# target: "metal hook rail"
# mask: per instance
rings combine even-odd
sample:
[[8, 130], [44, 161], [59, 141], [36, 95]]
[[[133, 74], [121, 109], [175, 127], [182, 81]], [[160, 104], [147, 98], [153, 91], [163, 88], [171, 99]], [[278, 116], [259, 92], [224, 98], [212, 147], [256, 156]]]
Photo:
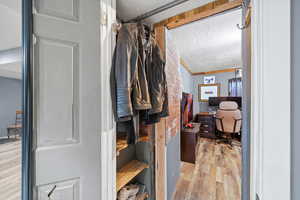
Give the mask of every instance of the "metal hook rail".
[[246, 10], [245, 18], [243, 15], [242, 24], [237, 24], [237, 28], [241, 30], [243, 30], [247, 28], [250, 24], [250, 20], [248, 20], [248, 16], [250, 13], [249, 14], [251, 7], [251, 6], [246, 4], [245, 0], [242, 3], [242, 9], [245, 10]]
[[132, 22], [136, 22], [141, 21], [152, 16], [162, 12], [166, 10], [174, 7], [181, 4], [186, 2], [190, 0], [175, 0], [175, 1], [168, 3], [160, 7], [154, 9], [139, 16], [135, 18], [125, 21], [125, 23]]

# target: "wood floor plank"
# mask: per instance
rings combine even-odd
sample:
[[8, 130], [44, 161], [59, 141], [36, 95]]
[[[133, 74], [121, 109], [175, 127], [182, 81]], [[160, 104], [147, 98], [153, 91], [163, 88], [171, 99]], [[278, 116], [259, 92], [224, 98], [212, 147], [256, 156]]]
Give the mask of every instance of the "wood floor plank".
[[10, 139], [11, 140], [6, 139], [2, 139], [1, 141], [0, 139], [0, 199], [11, 200], [20, 200], [21, 198], [21, 142], [20, 140]]
[[195, 165], [186, 163], [182, 163], [180, 178], [177, 183], [175, 191], [173, 195], [173, 200], [241, 200], [241, 146], [238, 141], [234, 141], [234, 146], [232, 147], [227, 144], [222, 143], [218, 143], [214, 140], [211, 139], [199, 138], [196, 149], [196, 161]]
[[224, 183], [217, 182], [216, 185], [217, 189], [216, 187], [216, 200], [226, 200], [226, 197], [224, 187]]

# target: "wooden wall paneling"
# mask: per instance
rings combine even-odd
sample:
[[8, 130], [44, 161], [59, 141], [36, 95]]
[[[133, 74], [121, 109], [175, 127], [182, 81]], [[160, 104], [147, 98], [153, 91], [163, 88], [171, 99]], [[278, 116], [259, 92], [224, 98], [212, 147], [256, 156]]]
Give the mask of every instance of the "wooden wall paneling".
[[170, 36], [167, 35], [165, 26], [156, 26], [155, 30], [156, 36], [157, 41], [162, 51], [163, 56], [166, 60], [166, 75], [168, 86], [168, 93], [169, 115], [167, 118], [161, 119], [161, 122], [156, 125], [155, 129], [155, 144], [156, 180], [156, 199], [165, 199], [166, 193], [166, 145], [171, 138], [180, 132], [180, 103], [182, 90], [179, 70], [180, 66], [180, 58], [176, 48], [176, 45], [173, 41]]
[[241, 69], [239, 68], [227, 68], [229, 69], [216, 70], [205, 72], [196, 72], [191, 74], [194, 75], [205, 75], [214, 74], [221, 73], [230, 72], [234, 72], [238, 69]]
[[[154, 137], [152, 138], [156, 141], [153, 142], [155, 146], [155, 188], [156, 198], [154, 199], [161, 200], [165, 199], [166, 191], [165, 179], [166, 177], [165, 170], [166, 172], [166, 165], [165, 167], [166, 160], [165, 156], [166, 154], [165, 143], [166, 145], [165, 130], [165, 124], [166, 122], [164, 118], [158, 123], [157, 123], [153, 129], [153, 133]], [[165, 59], [165, 27], [163, 26], [158, 26], [160, 27], [155, 27], [155, 33], [157, 42], [161, 49], [162, 55]]]
[[165, 182], [166, 176], [166, 159], [165, 154], [166, 156], [166, 150], [165, 146], [166, 142], [165, 131], [166, 127], [165, 124], [165, 119], [162, 119], [160, 123], [157, 123], [156, 127], [154, 128], [155, 134], [154, 132], [155, 138], [155, 161], [156, 165], [155, 176], [155, 184], [156, 198], [157, 200], [161, 200], [165, 199], [166, 192], [166, 186]]
[[214, 70], [205, 72], [192, 72], [192, 71], [188, 64], [181, 58], [180, 57], [180, 61], [181, 67], [182, 67], [193, 76], [202, 75], [216, 74], [219, 73], [231, 72], [235, 72], [238, 69], [242, 69], [240, 68], [230, 68], [218, 70]]

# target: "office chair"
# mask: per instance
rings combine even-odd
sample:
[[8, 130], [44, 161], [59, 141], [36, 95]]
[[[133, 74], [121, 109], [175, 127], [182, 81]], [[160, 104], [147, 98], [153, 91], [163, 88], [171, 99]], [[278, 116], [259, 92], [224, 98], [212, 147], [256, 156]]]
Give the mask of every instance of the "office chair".
[[[242, 117], [241, 112], [238, 108], [238, 104], [236, 102], [230, 101], [224, 101], [220, 103], [220, 104], [216, 114], [216, 126], [219, 133], [221, 133], [221, 137], [222, 141], [229, 143], [232, 147], [232, 135], [240, 132], [241, 131], [242, 121]], [[228, 136], [226, 138], [222, 137], [224, 136]]]
[[15, 124], [9, 125], [7, 128], [7, 132], [8, 140], [12, 134], [12, 132], [15, 136], [15, 139], [17, 135], [21, 136], [22, 128], [23, 115], [23, 111], [19, 110], [17, 110], [16, 113]]

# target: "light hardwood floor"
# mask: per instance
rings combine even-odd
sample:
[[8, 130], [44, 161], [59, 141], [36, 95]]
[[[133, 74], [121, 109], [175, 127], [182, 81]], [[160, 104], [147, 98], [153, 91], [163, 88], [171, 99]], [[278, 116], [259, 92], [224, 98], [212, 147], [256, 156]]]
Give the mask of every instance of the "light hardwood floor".
[[21, 141], [12, 139], [11, 140], [1, 139], [0, 142], [0, 200], [21, 200]]
[[214, 140], [202, 138], [198, 140], [197, 149], [196, 164], [183, 163], [182, 165], [180, 178], [177, 183], [176, 190], [173, 196], [173, 200], [241, 200], [241, 149], [240, 142], [235, 141], [233, 147], [222, 143], [217, 144]]

